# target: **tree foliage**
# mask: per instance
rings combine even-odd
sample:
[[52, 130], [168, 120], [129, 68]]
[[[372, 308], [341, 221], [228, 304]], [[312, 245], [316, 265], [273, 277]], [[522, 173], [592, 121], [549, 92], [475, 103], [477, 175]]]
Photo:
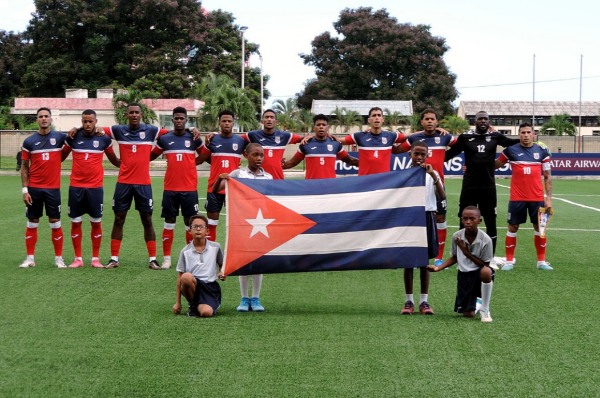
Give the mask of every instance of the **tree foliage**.
[[577, 127], [571, 120], [571, 116], [567, 114], [560, 114], [552, 116], [546, 123], [542, 124], [541, 133], [544, 135], [567, 135], [572, 136], [576, 135], [577, 131]]
[[457, 135], [469, 130], [470, 126], [468, 122], [464, 119], [458, 116], [454, 115], [447, 115], [442, 119], [440, 123], [440, 127], [441, 127], [448, 131], [452, 134]]
[[353, 127], [357, 127], [361, 129], [363, 124], [363, 120], [362, 116], [358, 112], [342, 107], [343, 108], [336, 107], [332, 113], [332, 119], [329, 123], [338, 128], [340, 133], [346, 133], [351, 131]]
[[22, 39], [22, 35], [11, 32], [7, 32], [0, 30], [0, 105], [11, 105], [9, 100], [17, 95], [25, 64], [23, 52], [26, 45]]
[[388, 108], [384, 108], [384, 115], [385, 127], [392, 131], [397, 129], [403, 132], [408, 128], [410, 128], [411, 124], [411, 117], [404, 115], [397, 111], [392, 112]]
[[362, 7], [357, 9], [344, 9], [333, 26], [339, 37], [334, 37], [328, 32], [323, 33], [312, 40], [312, 52], [308, 54], [301, 54], [305, 64], [315, 66], [317, 78], [308, 82], [304, 90], [299, 96], [299, 105], [304, 108], [309, 108], [313, 99], [378, 100], [412, 100], [416, 110], [432, 107], [443, 113], [449, 113], [452, 109], [451, 102], [458, 96], [454, 85], [456, 77], [449, 70], [442, 58], [448, 49], [444, 38], [432, 36], [429, 26], [398, 23], [396, 18], [391, 17], [385, 9], [375, 11], [370, 7]]
[[128, 124], [127, 111], [128, 105], [132, 103], [138, 103], [140, 106], [142, 114], [142, 121], [146, 123], [152, 123], [158, 120], [158, 116], [156, 114], [146, 103], [142, 102], [143, 99], [158, 98], [158, 93], [147, 91], [141, 91], [131, 88], [131, 89], [119, 91], [113, 98], [113, 106], [115, 113], [115, 118], [118, 124]]

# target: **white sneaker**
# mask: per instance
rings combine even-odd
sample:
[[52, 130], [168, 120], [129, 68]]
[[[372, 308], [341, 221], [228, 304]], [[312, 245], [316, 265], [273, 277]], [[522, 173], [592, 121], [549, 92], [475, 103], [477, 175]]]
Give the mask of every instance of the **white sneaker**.
[[171, 257], [169, 256], [165, 256], [163, 259], [163, 261], [161, 267], [163, 269], [170, 269], [171, 265]]
[[494, 270], [499, 270], [499, 265], [497, 261], [496, 262], [497, 257], [494, 257], [490, 262], [489, 266]]
[[545, 261], [538, 261], [537, 264], [537, 269], [550, 271], [553, 270], [553, 267], [551, 267], [550, 263]]
[[34, 259], [33, 259], [28, 256], [19, 266], [19, 268], [26, 268], [35, 267], [36, 265]]
[[61, 269], [63, 268], [67, 268], [67, 266], [65, 263], [63, 258], [61, 257], [55, 257], [55, 263], [56, 267]]
[[493, 321], [491, 317], [491, 313], [488, 308], [487, 310], [482, 310], [481, 313], [481, 322], [486, 323], [490, 323]]

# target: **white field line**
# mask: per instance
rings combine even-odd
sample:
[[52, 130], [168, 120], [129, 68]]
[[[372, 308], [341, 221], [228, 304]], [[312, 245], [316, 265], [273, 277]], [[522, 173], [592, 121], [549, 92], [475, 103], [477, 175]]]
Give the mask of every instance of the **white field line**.
[[[594, 207], [588, 206], [575, 202], [565, 199], [554, 196], [553, 196], [552, 200], [556, 200], [564, 202], [572, 205], [591, 210], [595, 211], [600, 212], [600, 209]], [[497, 186], [509, 189], [509, 186], [501, 185], [503, 184], [496, 184]], [[585, 195], [588, 196], [599, 196], [597, 195]], [[595, 230], [590, 230], [593, 231]]]

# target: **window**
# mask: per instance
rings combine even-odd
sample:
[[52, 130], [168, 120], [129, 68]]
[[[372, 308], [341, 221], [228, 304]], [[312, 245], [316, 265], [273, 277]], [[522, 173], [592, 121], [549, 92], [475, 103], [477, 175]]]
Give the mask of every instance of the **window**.
[[600, 130], [593, 130], [592, 132], [592, 136], [600, 136]]

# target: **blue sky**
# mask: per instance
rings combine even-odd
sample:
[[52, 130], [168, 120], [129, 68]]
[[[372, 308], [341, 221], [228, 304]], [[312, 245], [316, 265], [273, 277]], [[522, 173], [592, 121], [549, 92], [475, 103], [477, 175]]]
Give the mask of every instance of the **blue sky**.
[[[260, 45], [265, 73], [271, 76], [268, 88], [273, 96], [270, 100], [290, 97], [302, 90], [304, 82], [315, 76], [312, 68], [304, 65], [298, 54], [311, 52], [310, 41], [324, 31], [333, 31], [333, 24], [344, 7], [356, 8], [367, 4], [375, 9], [385, 8], [400, 22], [430, 25], [432, 34], [445, 37], [450, 49], [444, 58], [451, 71], [457, 75], [457, 87], [460, 93], [459, 100], [532, 100], [533, 54], [536, 54], [536, 100], [578, 101], [580, 93], [580, 58], [583, 54], [583, 101], [600, 101], [600, 25], [597, 20], [600, 10], [600, 3], [581, 0], [566, 2], [455, 0], [408, 1], [402, 0], [372, 1], [306, 0], [296, 2], [265, 0], [206, 0], [201, 3], [209, 10], [220, 8], [233, 14], [238, 24], [249, 27], [244, 36], [249, 40]], [[0, 8], [0, 30], [24, 31], [34, 7], [32, 0], [2, 1]], [[251, 66], [259, 66], [259, 57], [252, 57]]]

